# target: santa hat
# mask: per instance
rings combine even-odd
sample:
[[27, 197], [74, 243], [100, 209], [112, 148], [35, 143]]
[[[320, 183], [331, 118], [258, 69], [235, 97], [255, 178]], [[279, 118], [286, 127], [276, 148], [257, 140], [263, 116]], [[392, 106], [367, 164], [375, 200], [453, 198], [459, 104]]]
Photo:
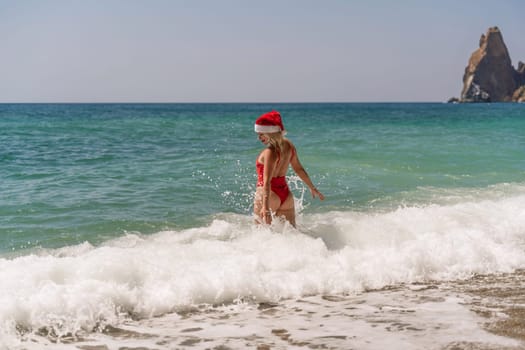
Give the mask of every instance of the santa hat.
[[272, 111], [262, 115], [256, 120], [254, 130], [258, 133], [273, 133], [281, 131], [284, 131], [284, 127], [281, 118], [280, 113], [276, 111]]

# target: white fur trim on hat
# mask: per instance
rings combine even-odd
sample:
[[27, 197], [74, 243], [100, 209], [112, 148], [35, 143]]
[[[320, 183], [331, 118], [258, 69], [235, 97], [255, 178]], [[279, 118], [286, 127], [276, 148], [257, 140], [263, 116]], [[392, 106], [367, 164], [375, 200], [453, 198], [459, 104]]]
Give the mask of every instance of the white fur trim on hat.
[[281, 131], [281, 130], [280, 126], [276, 125], [261, 125], [255, 124], [254, 131], [260, 133], [273, 133]]

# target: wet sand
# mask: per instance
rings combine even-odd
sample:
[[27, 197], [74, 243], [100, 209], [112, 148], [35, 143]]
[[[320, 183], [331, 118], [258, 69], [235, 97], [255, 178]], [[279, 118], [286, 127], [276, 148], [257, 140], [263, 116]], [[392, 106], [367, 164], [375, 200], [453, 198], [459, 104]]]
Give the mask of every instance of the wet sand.
[[484, 325], [485, 329], [496, 334], [517, 339], [525, 342], [525, 270], [521, 270], [511, 274], [507, 274], [484, 276], [477, 276], [463, 283], [458, 282], [457, 287], [461, 292], [470, 296], [471, 298], [468, 303], [469, 308], [486, 319]]
[[[258, 303], [252, 299], [222, 306], [203, 305], [166, 316], [135, 321], [129, 320], [117, 327], [106, 327], [102, 332], [85, 334], [61, 339], [61, 343], [45, 342], [48, 348], [93, 350], [202, 349], [226, 350], [231, 349], [374, 349], [505, 350], [525, 349], [525, 270], [509, 274], [477, 276], [464, 281], [420, 283], [394, 286], [352, 295], [329, 295], [304, 297], [294, 300], [284, 300], [274, 303]], [[36, 348], [44, 343], [37, 339], [37, 343], [25, 342], [26, 348]]]

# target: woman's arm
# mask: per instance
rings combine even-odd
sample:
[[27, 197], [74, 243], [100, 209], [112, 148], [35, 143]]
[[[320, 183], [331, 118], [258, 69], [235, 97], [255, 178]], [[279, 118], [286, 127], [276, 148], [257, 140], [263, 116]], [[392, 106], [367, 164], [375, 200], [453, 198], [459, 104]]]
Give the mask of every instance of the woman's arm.
[[317, 189], [312, 182], [309, 176], [299, 160], [297, 152], [295, 146], [291, 145], [293, 153], [290, 163], [294, 171], [300, 178], [309, 188], [312, 194], [313, 199], [317, 196], [320, 200], [324, 200], [324, 195], [320, 192]]
[[263, 158], [264, 169], [263, 178], [263, 191], [262, 206], [260, 215], [265, 223], [269, 223], [268, 218], [271, 214], [270, 209], [270, 201], [271, 181], [273, 174], [277, 161], [277, 157], [276, 152], [269, 148], [264, 150], [262, 154]]

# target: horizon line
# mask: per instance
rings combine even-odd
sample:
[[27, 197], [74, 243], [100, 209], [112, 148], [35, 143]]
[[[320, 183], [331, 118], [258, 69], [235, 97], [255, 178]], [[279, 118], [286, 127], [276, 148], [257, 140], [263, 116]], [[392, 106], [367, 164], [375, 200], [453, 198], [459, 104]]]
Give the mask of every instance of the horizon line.
[[0, 101], [0, 104], [6, 105], [7, 104], [339, 104], [380, 103], [423, 103], [421, 104], [430, 103], [447, 103], [447, 101], [259, 101], [261, 102], [253, 101], [245, 102], [237, 101], [239, 102], [227, 101], [188, 101], [180, 102], [182, 101], [174, 102], [130, 102], [116, 101], [100, 102], [96, 101], [90, 102], [73, 101], [67, 102], [31, 102], [27, 101], [19, 102], [4, 102]]

